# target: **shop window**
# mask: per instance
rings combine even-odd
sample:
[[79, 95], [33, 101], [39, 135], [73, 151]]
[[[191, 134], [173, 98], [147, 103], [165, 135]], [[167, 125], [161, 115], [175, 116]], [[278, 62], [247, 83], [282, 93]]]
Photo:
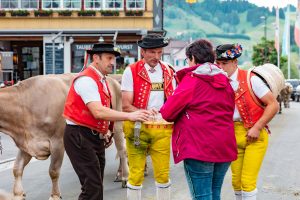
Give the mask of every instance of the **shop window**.
[[86, 49], [91, 49], [93, 45], [91, 44], [86, 43], [84, 44], [75, 44], [73, 43], [71, 47], [72, 51], [71, 56], [71, 72], [73, 73], [77, 73], [81, 71], [83, 67], [84, 63], [84, 59], [86, 54], [85, 53]]
[[105, 3], [105, 8], [108, 9], [112, 10], [115, 9], [122, 9], [123, 7], [123, 0], [106, 0]]
[[22, 54], [21, 54], [23, 70], [24, 75], [24, 79], [26, 79], [33, 76], [39, 75], [39, 71], [40, 67], [39, 63], [40, 63], [40, 51], [39, 47], [22, 47]]
[[64, 4], [63, 7], [65, 8], [76, 9], [80, 9], [81, 7], [81, 0], [64, 0]]
[[85, 0], [85, 9], [101, 9], [102, 7], [101, 2], [103, 1], [99, 0]]
[[129, 10], [144, 10], [145, 8], [145, 0], [127, 0], [126, 3], [126, 8]]
[[21, 0], [21, 8], [31, 9], [35, 9], [38, 8], [38, 1], [36, 0]]
[[1, 8], [6, 9], [13, 9], [18, 8], [18, 0], [1, 0]]
[[43, 9], [54, 9], [58, 8], [58, 9], [62, 7], [60, 6], [61, 4], [59, 0], [42, 0], [42, 5]]

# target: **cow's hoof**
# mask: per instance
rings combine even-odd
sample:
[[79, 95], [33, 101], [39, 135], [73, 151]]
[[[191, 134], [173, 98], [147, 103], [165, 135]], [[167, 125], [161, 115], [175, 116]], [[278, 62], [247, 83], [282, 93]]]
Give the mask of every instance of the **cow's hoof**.
[[127, 188], [127, 181], [126, 180], [122, 180], [122, 188]]
[[63, 198], [59, 195], [50, 195], [52, 196], [48, 199], [51, 200], [61, 200]]
[[122, 180], [121, 176], [121, 172], [118, 171], [115, 177], [114, 183], [115, 182], [121, 182]]

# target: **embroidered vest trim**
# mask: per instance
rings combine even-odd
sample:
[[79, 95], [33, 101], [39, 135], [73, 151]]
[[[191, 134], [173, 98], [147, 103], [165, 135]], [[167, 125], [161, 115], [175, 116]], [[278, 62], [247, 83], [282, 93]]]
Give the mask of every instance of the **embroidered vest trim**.
[[[251, 95], [248, 87], [247, 78], [247, 72], [246, 70], [238, 69], [238, 77], [239, 85], [237, 90], [235, 93], [235, 102], [239, 113], [242, 119], [245, 128], [249, 128], [254, 126], [254, 125], [259, 119], [262, 115], [264, 111], [264, 109], [256, 103]], [[255, 74], [251, 74], [252, 77]], [[258, 101], [260, 100], [256, 97]]]
[[[138, 108], [141, 109], [146, 109], [148, 105], [152, 84], [148, 75], [146, 68], [144, 67], [145, 63], [142, 59], [130, 66], [132, 74], [133, 79], [134, 97], [133, 105]], [[167, 99], [173, 93], [174, 89], [172, 83], [173, 75], [174, 73], [172, 69], [168, 66], [160, 62], [161, 67], [163, 72], [163, 88], [165, 96]]]

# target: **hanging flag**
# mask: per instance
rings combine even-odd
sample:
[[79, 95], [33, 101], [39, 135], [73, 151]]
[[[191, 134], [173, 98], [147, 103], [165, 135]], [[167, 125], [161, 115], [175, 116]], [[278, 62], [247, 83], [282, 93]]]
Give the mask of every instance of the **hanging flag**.
[[290, 37], [290, 25], [289, 12], [290, 8], [289, 10], [289, 4], [287, 7], [287, 10], [285, 14], [285, 22], [283, 35], [282, 46], [282, 56], [286, 56], [289, 55], [289, 51]]
[[299, 48], [300, 46], [300, 0], [298, 0], [298, 4], [296, 18], [295, 24], [294, 35], [295, 39], [294, 37], [296, 43]]
[[275, 50], [276, 48], [277, 52], [280, 52], [279, 35], [280, 35], [279, 32], [279, 26], [280, 28], [279, 19], [279, 10], [277, 6], [276, 11], [276, 17], [275, 32]]

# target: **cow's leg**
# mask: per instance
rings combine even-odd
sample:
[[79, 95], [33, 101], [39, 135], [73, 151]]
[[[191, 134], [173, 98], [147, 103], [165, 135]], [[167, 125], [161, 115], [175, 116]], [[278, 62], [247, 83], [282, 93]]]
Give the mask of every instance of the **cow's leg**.
[[121, 182], [122, 180], [122, 170], [121, 161], [119, 158], [119, 165], [115, 178], [114, 182]]
[[22, 177], [25, 166], [28, 164], [32, 157], [32, 156], [25, 152], [21, 150], [19, 150], [14, 164], [13, 171], [14, 177], [15, 177], [13, 189], [13, 195], [14, 195], [13, 199], [16, 200], [23, 200], [25, 199], [25, 195], [22, 184]]
[[51, 162], [49, 168], [49, 174], [52, 181], [52, 191], [49, 200], [60, 200], [61, 198], [60, 190], [59, 187], [58, 183], [60, 174], [60, 170], [61, 168], [64, 155], [64, 150], [63, 141], [61, 140], [57, 141], [51, 141], [51, 145], [50, 149], [51, 153]]
[[[118, 155], [120, 159], [120, 164], [119, 169], [121, 169], [122, 174], [121, 172], [122, 187], [126, 187], [126, 183], [128, 178], [128, 174], [129, 172], [127, 158], [126, 147], [124, 135], [122, 126], [122, 122], [115, 122], [114, 129], [115, 134], [114, 135], [114, 139], [115, 145], [117, 149]], [[119, 179], [117, 176], [116, 179]], [[117, 171], [117, 175], [118, 177], [118, 173]]]

